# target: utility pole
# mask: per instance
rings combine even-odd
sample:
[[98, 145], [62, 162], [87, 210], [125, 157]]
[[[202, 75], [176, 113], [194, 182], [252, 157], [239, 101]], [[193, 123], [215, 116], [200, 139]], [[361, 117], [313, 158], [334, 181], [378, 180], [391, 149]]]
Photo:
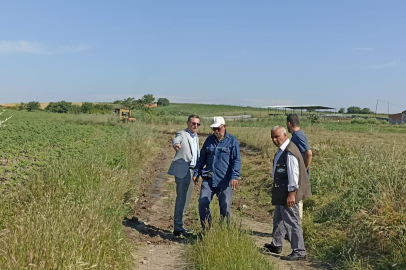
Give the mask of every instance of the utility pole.
[[388, 103], [388, 120], [389, 118], [389, 101]]
[[378, 103], [379, 99], [377, 99], [376, 108], [375, 113], [375, 117], [376, 119], [377, 111]]

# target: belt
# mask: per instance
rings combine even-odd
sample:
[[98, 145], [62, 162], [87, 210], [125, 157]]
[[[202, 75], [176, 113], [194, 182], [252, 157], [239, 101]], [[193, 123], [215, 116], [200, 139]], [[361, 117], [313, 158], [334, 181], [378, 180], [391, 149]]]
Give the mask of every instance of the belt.
[[194, 170], [195, 168], [195, 166], [189, 166], [189, 169]]

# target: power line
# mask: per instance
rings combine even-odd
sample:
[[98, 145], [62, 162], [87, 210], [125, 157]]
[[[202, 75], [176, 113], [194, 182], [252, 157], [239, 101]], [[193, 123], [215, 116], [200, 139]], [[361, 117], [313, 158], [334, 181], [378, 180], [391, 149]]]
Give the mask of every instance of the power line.
[[389, 104], [392, 105], [405, 108], [406, 106], [406, 105], [401, 105], [386, 101], [379, 99], [378, 100]]

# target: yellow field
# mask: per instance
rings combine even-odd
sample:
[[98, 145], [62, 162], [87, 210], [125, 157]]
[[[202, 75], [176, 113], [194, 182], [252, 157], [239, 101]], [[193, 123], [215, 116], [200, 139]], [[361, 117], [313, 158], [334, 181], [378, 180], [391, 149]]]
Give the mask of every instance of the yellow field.
[[[2, 103], [4, 104], [0, 104], [0, 106], [5, 107], [13, 107], [18, 106], [22, 103]], [[43, 102], [45, 103], [40, 103], [40, 107], [41, 109], [45, 109], [48, 106], [49, 102]], [[82, 102], [72, 102], [71, 101], [72, 105], [77, 105], [81, 106], [82, 104]]]

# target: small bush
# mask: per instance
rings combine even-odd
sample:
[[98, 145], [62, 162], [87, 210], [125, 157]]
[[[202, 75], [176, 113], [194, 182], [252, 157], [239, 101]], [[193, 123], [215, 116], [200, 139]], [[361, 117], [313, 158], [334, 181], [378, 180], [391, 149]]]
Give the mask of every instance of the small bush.
[[46, 108], [45, 109], [46, 111], [60, 113], [67, 113], [71, 108], [73, 103], [64, 101], [60, 101], [58, 102], [50, 102]]
[[166, 98], [159, 98], [157, 102], [157, 105], [160, 106], [169, 106], [169, 100]]
[[38, 110], [40, 109], [40, 105], [38, 101], [30, 101], [32, 102], [28, 102], [25, 106], [25, 108], [28, 110], [26, 111], [32, 112], [30, 111]]

